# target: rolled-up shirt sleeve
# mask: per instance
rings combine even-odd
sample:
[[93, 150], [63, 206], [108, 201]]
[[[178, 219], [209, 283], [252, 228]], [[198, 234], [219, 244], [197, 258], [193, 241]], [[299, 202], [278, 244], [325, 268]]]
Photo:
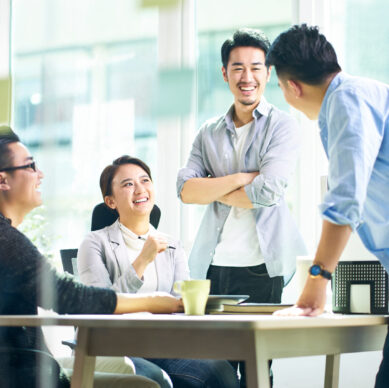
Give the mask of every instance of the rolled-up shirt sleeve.
[[178, 173], [176, 185], [177, 195], [180, 199], [184, 183], [191, 178], [206, 177], [207, 173], [206, 169], [204, 165], [202, 151], [202, 141], [203, 131], [201, 127], [193, 143], [191, 151], [187, 162], [185, 167], [181, 168]]
[[282, 119], [277, 121], [272, 128], [271, 139], [265, 153], [258, 166], [259, 174], [250, 184], [245, 186], [245, 191], [247, 195], [252, 203], [254, 208], [267, 207], [278, 205], [286, 190], [289, 180], [293, 173], [296, 165], [300, 147], [300, 132], [298, 124], [296, 120], [290, 116], [286, 116]]
[[327, 155], [329, 159], [328, 190], [320, 207], [323, 218], [333, 223], [341, 225], [350, 225], [354, 231], [363, 222], [362, 213], [367, 193], [367, 188], [382, 139], [382, 133], [376, 125], [374, 115], [368, 104], [363, 98], [353, 91], [344, 91], [334, 92], [328, 101], [326, 114], [328, 131], [328, 140], [325, 133], [322, 133], [322, 141], [327, 144]]

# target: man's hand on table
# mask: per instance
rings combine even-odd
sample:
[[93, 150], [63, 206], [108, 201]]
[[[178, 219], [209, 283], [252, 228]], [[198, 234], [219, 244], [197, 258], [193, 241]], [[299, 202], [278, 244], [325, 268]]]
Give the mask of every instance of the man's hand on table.
[[289, 308], [284, 309], [276, 311], [273, 315], [282, 316], [317, 316], [323, 313], [325, 305], [326, 299], [326, 291], [328, 280], [323, 278], [308, 278], [303, 291], [299, 299], [295, 305]]
[[[315, 264], [319, 264], [331, 273], [335, 270], [338, 261], [346, 245], [352, 231], [350, 225], [340, 225], [324, 220], [323, 222], [322, 233], [314, 261]], [[296, 305], [291, 308], [275, 312], [275, 315], [282, 316], [294, 316], [298, 315], [311, 316], [315, 316], [323, 314], [326, 300], [326, 289], [328, 280], [323, 277], [319, 276], [314, 278], [308, 277], [303, 291]]]
[[182, 299], [179, 299], [167, 293], [161, 292], [157, 292], [148, 295], [149, 300], [148, 311], [152, 313], [169, 313], [167, 314], [178, 312], [183, 312], [183, 304]]
[[156, 293], [142, 294], [125, 294], [117, 293], [117, 304], [114, 313], [118, 314], [140, 312], [163, 313], [168, 314], [183, 311], [183, 305], [182, 300], [164, 292], [154, 292]]

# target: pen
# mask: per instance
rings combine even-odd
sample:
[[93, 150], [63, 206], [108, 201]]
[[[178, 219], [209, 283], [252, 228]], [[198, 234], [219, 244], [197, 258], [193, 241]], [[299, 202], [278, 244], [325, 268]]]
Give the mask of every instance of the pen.
[[[141, 236], [138, 236], [138, 240], [139, 239], [143, 241], [147, 241], [145, 240], [147, 239]], [[176, 247], [168, 245], [167, 248], [172, 249], [176, 249]]]

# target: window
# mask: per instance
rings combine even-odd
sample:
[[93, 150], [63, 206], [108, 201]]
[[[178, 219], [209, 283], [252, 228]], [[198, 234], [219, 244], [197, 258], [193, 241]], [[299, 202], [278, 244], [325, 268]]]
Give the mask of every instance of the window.
[[13, 126], [37, 160], [44, 173], [43, 192], [47, 220], [53, 235], [55, 250], [67, 247], [77, 247], [89, 228], [92, 209], [101, 199], [98, 181], [103, 167], [122, 154], [133, 154], [147, 162], [153, 171], [157, 163], [157, 123], [151, 111], [150, 99], [157, 81], [157, 50], [158, 10], [154, 8], [140, 8], [137, 1], [119, 1], [114, 8], [109, 0], [89, 1], [80, 2], [76, 0], [53, 2], [49, 0], [40, 0], [32, 2], [12, 2], [12, 24]]
[[389, 3], [385, 0], [348, 0], [340, 2], [332, 0], [331, 5], [331, 18], [333, 21], [330, 26], [331, 40], [334, 44], [339, 56], [339, 60], [343, 69], [350, 74], [372, 78], [387, 83], [389, 82], [389, 54], [388, 50], [389, 42], [389, 26], [387, 22], [387, 17], [389, 10]]

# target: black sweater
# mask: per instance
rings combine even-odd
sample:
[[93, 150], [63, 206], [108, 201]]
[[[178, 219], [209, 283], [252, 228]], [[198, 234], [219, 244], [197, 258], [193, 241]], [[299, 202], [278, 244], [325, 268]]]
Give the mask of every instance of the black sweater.
[[[6, 219], [0, 212], [0, 315], [36, 315], [38, 306], [47, 309], [52, 309], [61, 314], [112, 314], [116, 305], [116, 294], [112, 290], [86, 286], [74, 280], [72, 276], [58, 273], [39, 252], [29, 239], [15, 228], [11, 226], [10, 220]], [[30, 327], [0, 327], [0, 346], [36, 349], [47, 351], [40, 328]]]

